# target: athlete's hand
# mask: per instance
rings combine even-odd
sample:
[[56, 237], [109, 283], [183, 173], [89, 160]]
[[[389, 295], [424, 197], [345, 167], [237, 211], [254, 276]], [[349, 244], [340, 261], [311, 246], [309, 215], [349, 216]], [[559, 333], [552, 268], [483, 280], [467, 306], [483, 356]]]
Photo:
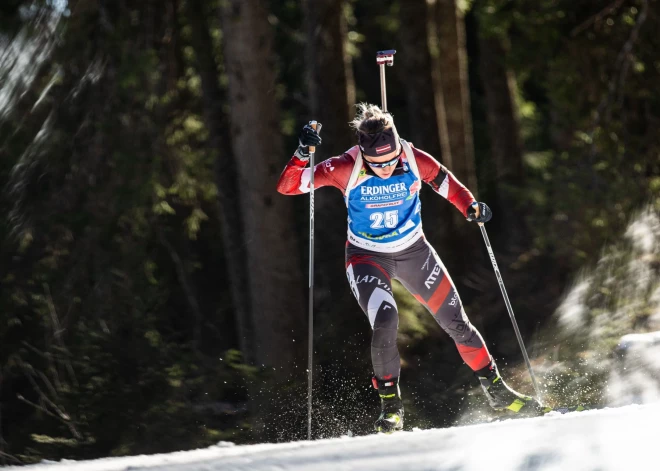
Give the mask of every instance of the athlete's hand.
[[303, 161], [308, 161], [310, 157], [309, 150], [309, 146], [316, 146], [320, 145], [322, 141], [319, 135], [322, 126], [321, 122], [316, 124], [316, 130], [312, 127], [311, 123], [304, 126], [299, 135], [299, 146], [295, 153], [298, 158]]
[[321, 145], [322, 141], [321, 137], [319, 136], [319, 132], [321, 127], [321, 123], [317, 123], [317, 127], [316, 131], [310, 124], [305, 125], [301, 131], [299, 135], [299, 144], [301, 147], [316, 146]]
[[467, 221], [473, 221], [479, 223], [483, 223], [487, 222], [491, 219], [492, 215], [492, 211], [485, 203], [481, 202], [475, 202], [470, 205], [467, 211]]

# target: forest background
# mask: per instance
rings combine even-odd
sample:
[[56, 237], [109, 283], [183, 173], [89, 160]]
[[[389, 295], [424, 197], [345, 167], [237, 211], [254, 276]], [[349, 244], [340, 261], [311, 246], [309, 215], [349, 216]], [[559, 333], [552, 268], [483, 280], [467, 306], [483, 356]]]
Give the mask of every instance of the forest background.
[[[280, 173], [296, 148], [298, 130], [312, 118], [324, 124], [317, 160], [339, 154], [356, 143], [348, 126], [358, 102], [381, 103], [376, 50], [396, 48], [394, 66], [387, 68], [388, 103], [401, 136], [435, 156], [494, 211], [487, 227], [523, 336], [550, 401], [589, 376], [596, 383], [571, 394], [597, 402], [603, 399], [597, 368], [587, 375], [583, 363], [590, 348], [605, 357], [620, 335], [654, 329], [660, 292], [651, 288], [660, 268], [656, 246], [626, 256], [647, 269], [643, 293], [618, 290], [618, 261], [581, 287], [583, 322], [574, 342], [558, 332], [557, 313], [586, 268], [603, 266], [602, 255], [608, 246], [623, 247], [634, 215], [643, 214], [653, 234], [660, 202], [660, 12], [658, 0], [474, 0], [2, 0], [0, 14], [0, 464], [173, 451], [207, 446], [225, 440], [241, 444], [306, 438], [306, 401], [308, 197], [284, 197], [274, 190]], [[339, 192], [322, 188], [316, 196], [316, 260], [314, 314], [314, 438], [368, 432], [379, 408], [370, 383], [370, 326], [353, 297], [344, 277], [345, 209]], [[450, 204], [426, 188], [422, 192], [425, 231], [457, 284], [467, 312], [514, 386], [533, 392], [478, 226], [468, 223]], [[475, 381], [449, 339], [428, 313], [397, 285], [401, 322], [402, 385], [409, 427], [436, 427], [453, 425], [477, 400]], [[641, 301], [610, 326], [623, 295]], [[563, 380], [550, 375], [564, 359]]]

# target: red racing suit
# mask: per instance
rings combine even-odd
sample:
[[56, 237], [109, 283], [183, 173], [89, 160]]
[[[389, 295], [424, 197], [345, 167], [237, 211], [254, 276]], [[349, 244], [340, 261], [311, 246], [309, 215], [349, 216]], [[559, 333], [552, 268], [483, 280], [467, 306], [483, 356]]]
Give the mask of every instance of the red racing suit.
[[[368, 318], [372, 328], [372, 341], [371, 350], [374, 373], [378, 379], [398, 378], [400, 371], [400, 358], [396, 342], [398, 326], [398, 310], [392, 293], [391, 280], [396, 279], [431, 312], [437, 322], [454, 341], [463, 360], [476, 372], [490, 363], [491, 357], [480, 334], [467, 318], [454, 284], [445, 267], [435, 251], [422, 235], [399, 251], [393, 252], [378, 251], [377, 244], [373, 250], [347, 243], [346, 254], [346, 272], [349, 284], [360, 306]], [[420, 179], [449, 201], [466, 217], [468, 208], [475, 200], [470, 191], [456, 179], [450, 171], [427, 153], [411, 146]], [[354, 169], [357, 150], [355, 146], [339, 156], [328, 159], [314, 166], [315, 188], [332, 186], [345, 193]], [[294, 155], [287, 164], [277, 184], [277, 190], [284, 195], [304, 194], [310, 191], [311, 169], [306, 168], [307, 162]], [[400, 160], [394, 172], [404, 172], [403, 164]], [[374, 175], [367, 165], [363, 163], [363, 169], [369, 174]]]
[[[432, 187], [435, 191], [453, 204], [467, 218], [467, 209], [475, 200], [470, 191], [456, 179], [452, 173], [429, 154], [411, 145], [415, 156], [421, 179]], [[355, 159], [352, 155], [351, 149], [340, 156], [330, 158], [316, 165], [314, 170], [315, 188], [320, 188], [326, 186], [332, 186], [344, 192], [354, 166]], [[277, 191], [285, 195], [297, 195], [309, 192], [310, 170], [306, 169], [307, 163], [294, 155], [287, 164], [277, 184]], [[368, 166], [364, 164], [365, 170], [369, 171]]]

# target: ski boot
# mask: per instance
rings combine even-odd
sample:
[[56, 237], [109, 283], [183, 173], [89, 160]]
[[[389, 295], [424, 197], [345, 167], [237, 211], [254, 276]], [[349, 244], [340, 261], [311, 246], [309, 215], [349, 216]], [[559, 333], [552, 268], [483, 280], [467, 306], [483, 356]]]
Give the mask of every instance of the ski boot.
[[530, 416], [543, 415], [543, 407], [532, 397], [521, 394], [515, 391], [507, 385], [501, 377], [494, 360], [489, 365], [475, 372], [475, 375], [478, 379], [491, 407], [496, 410], [509, 410], [521, 415]]
[[375, 424], [375, 432], [390, 433], [397, 430], [401, 430], [403, 426], [404, 407], [402, 402], [397, 378], [385, 380], [380, 380], [374, 377], [372, 380], [374, 388], [378, 390], [381, 401], [381, 413]]

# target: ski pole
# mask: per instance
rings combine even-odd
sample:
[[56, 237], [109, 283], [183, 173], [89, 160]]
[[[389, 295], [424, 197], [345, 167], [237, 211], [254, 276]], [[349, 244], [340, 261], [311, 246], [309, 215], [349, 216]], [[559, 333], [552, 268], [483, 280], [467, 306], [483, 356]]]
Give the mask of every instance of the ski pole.
[[[310, 195], [309, 218], [310, 222], [309, 231], [309, 286], [308, 335], [308, 423], [307, 438], [311, 441], [312, 409], [312, 381], [313, 377], [312, 373], [313, 363], [313, 297], [314, 275], [314, 166], [315, 146], [309, 146], [310, 164]], [[313, 129], [320, 131], [320, 127], [316, 120], [309, 123]]]
[[393, 66], [394, 55], [397, 50], [391, 49], [392, 50], [377, 51], [377, 63], [380, 67], [381, 100], [382, 104], [382, 110], [387, 112], [386, 82], [385, 79], [385, 65]]
[[478, 223], [492, 264], [505, 302], [505, 304], [512, 322], [516, 336], [522, 351], [524, 359], [532, 380], [533, 386], [537, 395], [537, 399], [540, 405], [543, 406], [541, 393], [536, 380], [523, 340], [514, 315], [513, 310], [506, 291], [501, 274], [498, 267], [489, 239], [483, 223]]

